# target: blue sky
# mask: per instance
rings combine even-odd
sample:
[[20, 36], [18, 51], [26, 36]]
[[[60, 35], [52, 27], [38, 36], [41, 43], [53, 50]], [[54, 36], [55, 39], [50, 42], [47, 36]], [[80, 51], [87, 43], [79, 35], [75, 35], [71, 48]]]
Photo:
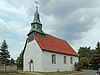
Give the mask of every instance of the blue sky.
[[[100, 0], [38, 0], [39, 4], [39, 10], [41, 22], [43, 27], [43, 31], [47, 33], [63, 39], [69, 42], [70, 44], [75, 50], [77, 52], [80, 46], [90, 46], [93, 48], [94, 48], [97, 42], [100, 41], [100, 4]], [[9, 49], [11, 56], [12, 57], [16, 59], [23, 49], [25, 42], [25, 41], [27, 37], [27, 33], [29, 32], [31, 25], [31, 23], [34, 17], [35, 8], [35, 4], [33, 0], [0, 0], [0, 45], [4, 39], [7, 41], [9, 48]]]

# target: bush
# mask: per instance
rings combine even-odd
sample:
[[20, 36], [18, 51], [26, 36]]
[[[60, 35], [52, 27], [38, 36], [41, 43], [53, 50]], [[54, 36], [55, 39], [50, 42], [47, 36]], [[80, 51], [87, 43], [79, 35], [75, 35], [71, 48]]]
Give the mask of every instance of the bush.
[[79, 61], [78, 63], [75, 63], [75, 69], [76, 71], [80, 71], [82, 67], [82, 65]]

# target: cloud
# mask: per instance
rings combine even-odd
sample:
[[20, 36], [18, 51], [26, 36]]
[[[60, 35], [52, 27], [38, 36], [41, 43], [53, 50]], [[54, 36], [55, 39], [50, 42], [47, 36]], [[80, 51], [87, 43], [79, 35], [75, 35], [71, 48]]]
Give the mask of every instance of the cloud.
[[[51, 34], [60, 38], [67, 40], [75, 49], [77, 52], [77, 49], [81, 46], [88, 45], [94, 47], [94, 43], [95, 45], [97, 41], [99, 41], [100, 36], [99, 35], [100, 25], [99, 27], [100, 21], [100, 0], [73, 0], [75, 1], [71, 0], [38, 0], [39, 2], [39, 10], [41, 21], [43, 28], [44, 32], [47, 33]], [[15, 58], [20, 52], [23, 48], [25, 42], [26, 36], [30, 29], [31, 25], [31, 23], [34, 17], [35, 5], [34, 1], [32, 0], [11, 0], [0, 0], [0, 35], [3, 34], [0, 37], [0, 42], [5, 38], [7, 39], [12, 56], [13, 57]], [[14, 53], [15, 51], [16, 55], [12, 53]], [[88, 41], [89, 40], [91, 41]]]
[[96, 19], [94, 20], [96, 24], [95, 24], [93, 28], [92, 28], [86, 32], [84, 32], [82, 33], [83, 37], [83, 38], [73, 41], [73, 44], [72, 44], [76, 50], [77, 52], [80, 46], [91, 46], [92, 49], [94, 49], [98, 41], [99, 43], [100, 41], [100, 34], [99, 36], [100, 28], [100, 19]]
[[58, 17], [62, 18], [60, 17], [64, 18], [66, 14], [67, 15], [68, 15], [72, 12], [77, 10], [78, 9], [89, 8], [96, 7], [100, 4], [97, 3], [100, 2], [100, 1], [96, 0], [96, 1], [91, 0], [93, 1], [87, 0], [73, 0], [75, 1], [71, 0], [56, 0], [58, 1], [54, 0], [50, 0], [46, 1], [46, 0], [43, 1], [39, 0], [40, 2], [40, 7], [42, 10], [40, 11], [42, 11], [47, 15], [49, 15], [54, 14], [56, 18], [57, 17]]
[[0, 19], [0, 45], [2, 43], [4, 39], [6, 40], [8, 45], [8, 49], [11, 55], [11, 57], [16, 58], [23, 49], [24, 47], [23, 48], [26, 37], [26, 33], [24, 32], [28, 32], [28, 31], [27, 27], [24, 27], [23, 24], [22, 26], [20, 22], [15, 21], [5, 22], [4, 20]]
[[[91, 2], [88, 0], [81, 1], [77, 0], [73, 1], [69, 0], [64, 1], [66, 0], [59, 1], [61, 0], [56, 1], [54, 0], [50, 0], [52, 1], [48, 1], [47, 6], [48, 4], [48, 7], [44, 6], [45, 8], [43, 9], [48, 16], [49, 14], [49, 17], [47, 18], [47, 22], [46, 24], [49, 30], [47, 31], [53, 31], [53, 30], [55, 31], [51, 33], [57, 34], [57, 36], [60, 36], [61, 38], [68, 39], [70, 41], [76, 40], [77, 39], [81, 39], [82, 37], [81, 33], [88, 31], [92, 27], [94, 18], [99, 16], [95, 13], [100, 12], [98, 9], [98, 7], [99, 7], [97, 3], [99, 1], [91, 1]], [[52, 18], [51, 20], [48, 20], [49, 19]], [[51, 6], [49, 5], [54, 4]], [[59, 6], [57, 5], [58, 3], [59, 5]], [[61, 34], [58, 34], [59, 32]], [[49, 24], [50, 26], [47, 25]], [[48, 9], [45, 9], [46, 8]], [[49, 11], [46, 11], [47, 10]], [[53, 15], [53, 18], [52, 17]]]
[[10, 31], [7, 26], [7, 24], [4, 20], [0, 19], [0, 34], [1, 36], [6, 35], [10, 33]]
[[79, 0], [74, 0], [76, 1], [68, 0], [62, 0], [54, 1], [56, 0], [52, 0], [44, 2], [41, 1], [42, 5], [41, 3], [41, 9], [42, 9], [41, 11], [45, 14], [46, 18], [46, 24], [44, 26], [44, 30], [45, 30], [51, 34], [64, 39], [68, 41], [75, 49], [77, 51], [80, 46], [92, 46], [93, 49], [95, 45], [98, 42], [99, 40], [100, 35], [99, 37], [100, 28], [99, 23], [96, 21], [95, 21], [97, 18], [99, 22], [100, 20], [100, 14], [99, 16], [100, 10], [100, 1], [98, 0], [94, 1], [84, 0], [85, 1]]
[[28, 29], [30, 29], [29, 25], [30, 26], [31, 25], [27, 22], [30, 21], [28, 17], [29, 17], [29, 16], [24, 5], [20, 5], [20, 1], [18, 6], [18, 4], [16, 4], [15, 5], [16, 1], [12, 0], [13, 1], [7, 0], [5, 2], [2, 0], [0, 0], [0, 42], [1, 44], [3, 40], [6, 39], [9, 49], [11, 56], [11, 57], [16, 58], [23, 49], [24, 43], [26, 38], [27, 32], [28, 34]]

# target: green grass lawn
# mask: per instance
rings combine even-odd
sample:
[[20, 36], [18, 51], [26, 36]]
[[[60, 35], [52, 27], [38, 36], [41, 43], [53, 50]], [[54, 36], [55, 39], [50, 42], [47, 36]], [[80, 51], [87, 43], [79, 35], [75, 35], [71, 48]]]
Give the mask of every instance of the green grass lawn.
[[18, 71], [20, 72], [10, 73], [5, 73], [1, 72], [3, 73], [0, 72], [0, 75], [66, 75], [64, 74], [68, 75], [66, 74], [72, 74], [80, 72], [83, 72], [81, 71], [71, 71], [59, 72], [45, 72], [47, 73], [41, 72], [42, 73], [38, 72], [28, 72]]

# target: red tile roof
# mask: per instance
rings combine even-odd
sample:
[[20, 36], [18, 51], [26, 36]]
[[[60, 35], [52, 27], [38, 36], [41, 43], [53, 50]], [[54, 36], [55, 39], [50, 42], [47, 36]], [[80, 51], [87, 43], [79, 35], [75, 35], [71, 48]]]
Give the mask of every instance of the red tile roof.
[[62, 40], [47, 34], [45, 34], [45, 37], [42, 37], [35, 35], [34, 36], [37, 42], [42, 50], [56, 52], [61, 53], [68, 54], [76, 56], [79, 56], [68, 43], [64, 40]]

